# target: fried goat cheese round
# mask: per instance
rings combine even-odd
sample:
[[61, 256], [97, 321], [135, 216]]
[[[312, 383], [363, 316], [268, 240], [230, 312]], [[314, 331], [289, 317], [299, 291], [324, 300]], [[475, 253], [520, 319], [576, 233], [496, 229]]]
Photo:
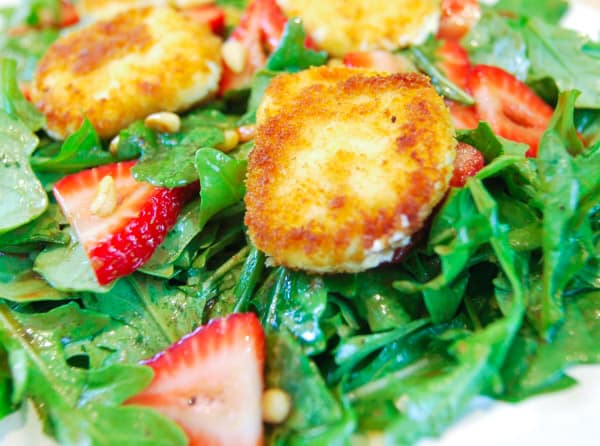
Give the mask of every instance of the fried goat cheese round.
[[171, 4], [170, 0], [81, 0], [76, 5], [78, 12], [83, 18], [97, 20], [110, 18], [120, 13], [131, 9], [152, 6], [167, 6]]
[[40, 62], [36, 71], [31, 94], [32, 100], [38, 108], [46, 116], [48, 133], [55, 138], [64, 138], [78, 129], [85, 115], [91, 121], [101, 137], [110, 137], [132, 122], [154, 112], [184, 110], [206, 98], [216, 91], [220, 77], [220, 39], [212, 34], [208, 27], [192, 21], [182, 14], [168, 7], [133, 9], [106, 21], [100, 21], [59, 38], [49, 49]]
[[287, 17], [301, 17], [308, 33], [320, 47], [336, 57], [341, 57], [349, 52], [379, 49], [391, 50], [410, 45], [422, 43], [430, 33], [435, 33], [438, 27], [441, 13], [439, 0], [276, 0]]
[[249, 157], [245, 198], [246, 210], [245, 221], [251, 241], [269, 257], [270, 264], [317, 272], [358, 272], [391, 260], [396, 249], [407, 245], [415, 232], [419, 230], [448, 189], [456, 153], [454, 131], [447, 108], [426, 77], [415, 73], [385, 74], [343, 67], [320, 67], [293, 74], [282, 74], [273, 79], [258, 110], [255, 146]]

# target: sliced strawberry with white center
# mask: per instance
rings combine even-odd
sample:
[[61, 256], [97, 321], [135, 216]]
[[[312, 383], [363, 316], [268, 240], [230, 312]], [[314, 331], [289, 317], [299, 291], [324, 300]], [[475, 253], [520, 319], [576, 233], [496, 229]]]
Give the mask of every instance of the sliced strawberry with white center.
[[463, 187], [466, 183], [469, 177], [471, 177], [478, 173], [485, 165], [483, 154], [473, 147], [465, 143], [459, 142], [456, 149], [457, 153], [454, 165], [454, 172], [450, 184], [453, 187]]
[[454, 39], [459, 40], [477, 23], [481, 16], [481, 9], [478, 0], [442, 0], [441, 5], [442, 13], [440, 21], [440, 25], [437, 36], [440, 39]]
[[446, 104], [448, 107], [450, 112], [453, 125], [456, 129], [474, 129], [478, 126], [479, 120], [476, 108], [476, 106], [469, 106], [447, 99], [445, 100]]
[[263, 330], [256, 316], [252, 313], [234, 314], [222, 319], [217, 319], [198, 329], [145, 363], [154, 369], [154, 378], [149, 387], [129, 400], [128, 404], [148, 406], [171, 418], [183, 428], [189, 438], [190, 446], [254, 446], [262, 444], [261, 398], [263, 387], [263, 370], [265, 354]]
[[469, 89], [477, 104], [477, 111], [479, 119], [490, 124], [495, 133], [510, 140], [527, 144], [531, 147], [526, 156], [536, 157], [540, 138], [546, 129], [554, 110], [532, 91], [529, 87], [501, 68], [484, 65], [476, 65], [471, 71], [468, 84]]
[[448, 79], [462, 89], [466, 91], [470, 69], [471, 67], [467, 51], [455, 40], [446, 40], [436, 49], [436, 56], [438, 57], [437, 64], [442, 70]]
[[[225, 57], [222, 75], [218, 93], [223, 94], [230, 90], [234, 90], [249, 87], [256, 71], [264, 67], [268, 56], [278, 45], [283, 33], [287, 19], [275, 0], [252, 0], [240, 20], [239, 24], [226, 41], [224, 47], [231, 46], [230, 41], [236, 41], [238, 51], [243, 51], [243, 55], [238, 55], [238, 60], [242, 61], [241, 66], [231, 66]], [[311, 46], [311, 41], [307, 38], [307, 46]]]
[[394, 73], [414, 71], [414, 66], [409, 60], [402, 56], [394, 54], [388, 51], [382, 50], [373, 50], [371, 51], [350, 52], [345, 55], [343, 61], [345, 66], [359, 68], [368, 68], [373, 70]]
[[[175, 223], [185, 201], [192, 196], [197, 185], [174, 189], [159, 188], [148, 183], [135, 181], [130, 171], [135, 161], [110, 164], [82, 171], [65, 177], [56, 183], [53, 190], [54, 196], [77, 235], [86, 252], [99, 283], [105, 285], [117, 278], [132, 273], [151, 257], [155, 250]], [[99, 189], [100, 183], [106, 177], [110, 177], [113, 186], [102, 193]], [[100, 200], [109, 203], [110, 209], [101, 212], [92, 206]]]

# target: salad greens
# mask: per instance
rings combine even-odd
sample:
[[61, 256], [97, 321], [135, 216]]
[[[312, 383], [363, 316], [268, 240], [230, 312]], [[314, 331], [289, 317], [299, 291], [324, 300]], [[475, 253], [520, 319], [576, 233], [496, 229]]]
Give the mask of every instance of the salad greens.
[[[293, 399], [292, 412], [284, 423], [268, 428], [266, 444], [282, 445], [371, 444], [374, 438], [385, 444], [411, 444], [423, 437], [437, 436], [468, 411], [475, 396], [515, 401], [576, 384], [566, 371], [571, 365], [600, 363], [600, 93], [600, 58], [592, 43], [575, 33], [554, 26], [565, 10], [565, 1], [544, 2], [544, 8], [530, 6], [532, 2], [500, 0], [463, 41], [474, 61], [501, 66], [545, 93], [558, 106], [535, 159], [524, 157], [528, 146], [497, 137], [487, 123], [457, 133], [457, 139], [479, 149], [487, 165], [462, 188], [453, 188], [433, 218], [428, 233], [401, 262], [356, 274], [314, 275], [267, 265], [264, 255], [247, 241], [243, 224], [246, 158], [253, 145], [245, 142], [226, 155], [215, 148], [224, 141], [224, 132], [254, 120], [256, 108], [270, 79], [282, 70], [292, 72], [325, 63], [328, 55], [304, 48], [305, 35], [300, 20], [288, 21], [282, 42], [256, 77], [242, 117], [234, 99], [205, 104], [183, 116], [181, 131], [165, 135], [136, 122], [121, 131], [115, 153], [110, 152], [89, 121], [60, 145], [32, 133], [42, 128], [43, 119], [19, 92], [14, 61], [2, 61], [0, 125], [0, 347], [0, 416], [8, 415], [28, 399], [33, 401], [44, 421], [46, 430], [64, 445], [183, 445], [187, 439], [177, 425], [150, 409], [121, 404], [151, 382], [152, 371], [138, 362], [159, 352], [210, 319], [241, 311], [256, 311], [267, 334], [266, 386], [284, 389]], [[200, 181], [200, 193], [182, 210], [177, 223], [151, 258], [137, 273], [100, 288], [79, 242], [47, 190], [55, 180], [68, 173], [110, 162], [140, 158], [133, 170], [135, 178], [168, 188]], [[426, 45], [411, 51], [422, 69], [434, 68]], [[468, 103], [473, 99], [441, 78], [442, 92]], [[244, 2], [228, 0], [219, 3], [242, 7]], [[511, 19], [498, 10], [515, 12]]]

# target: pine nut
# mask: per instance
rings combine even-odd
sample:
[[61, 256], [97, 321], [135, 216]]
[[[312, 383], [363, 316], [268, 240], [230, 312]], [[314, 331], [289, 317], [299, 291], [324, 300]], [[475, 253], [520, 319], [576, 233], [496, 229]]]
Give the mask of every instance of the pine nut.
[[145, 122], [146, 127], [159, 132], [174, 133], [178, 132], [181, 127], [181, 121], [180, 117], [176, 114], [171, 112], [160, 112], [151, 114], [146, 117]]
[[246, 64], [247, 56], [247, 50], [241, 43], [234, 39], [230, 38], [222, 45], [221, 52], [223, 60], [228, 67], [235, 73], [240, 73], [243, 71]]
[[108, 175], [103, 177], [99, 184], [96, 196], [90, 207], [92, 213], [101, 217], [106, 217], [112, 214], [115, 210], [117, 206], [117, 191], [113, 176]]
[[262, 400], [263, 413], [262, 417], [265, 422], [273, 424], [278, 424], [284, 422], [291, 412], [292, 402], [290, 395], [281, 389], [277, 388], [272, 388], [267, 390], [263, 393]]

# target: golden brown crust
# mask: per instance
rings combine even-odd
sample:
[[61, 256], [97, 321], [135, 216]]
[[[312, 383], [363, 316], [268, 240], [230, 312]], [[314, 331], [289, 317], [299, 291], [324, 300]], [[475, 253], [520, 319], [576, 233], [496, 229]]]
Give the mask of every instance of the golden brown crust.
[[301, 17], [308, 33], [322, 49], [337, 57], [341, 57], [348, 52], [377, 49], [393, 50], [411, 44], [421, 43], [430, 34], [437, 30], [441, 10], [439, 0], [277, 0], [287, 17]]
[[154, 112], [166, 110], [175, 111], [189, 107], [215, 91], [220, 73], [219, 59], [220, 41], [205, 27], [192, 22], [183, 15], [170, 8], [143, 8], [129, 11], [106, 21], [101, 21], [62, 37], [52, 45], [41, 61], [36, 72], [32, 92], [32, 98], [37, 107], [46, 115], [48, 132], [62, 139], [77, 129], [85, 115], [90, 119], [102, 137], [110, 137], [133, 121]]
[[447, 190], [455, 154], [455, 142], [448, 112], [443, 102], [424, 76], [413, 74], [386, 75], [346, 68], [319, 68], [292, 75], [284, 74], [272, 80], [258, 113], [255, 147], [249, 158], [246, 201], [247, 211], [245, 221], [253, 243], [270, 256], [276, 264], [317, 271], [356, 271], [371, 263], [370, 256], [390, 251], [406, 242], [418, 229]]

